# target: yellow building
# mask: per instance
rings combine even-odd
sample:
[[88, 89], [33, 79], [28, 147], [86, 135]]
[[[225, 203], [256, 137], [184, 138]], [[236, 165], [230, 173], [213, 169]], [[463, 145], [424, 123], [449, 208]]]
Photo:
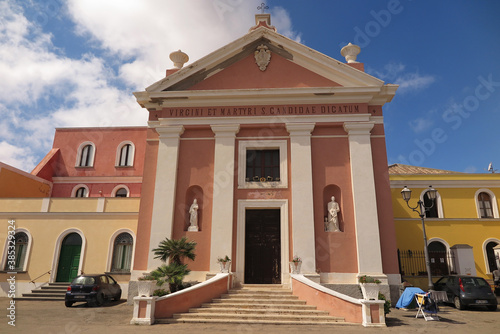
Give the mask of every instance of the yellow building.
[[0, 163], [0, 198], [8, 198], [31, 197], [39, 198], [42, 197], [48, 197], [51, 195], [52, 187], [52, 183], [40, 177], [25, 172], [1, 162]]
[[[430, 186], [437, 190], [437, 197], [433, 206], [425, 212], [425, 223], [431, 266], [431, 272], [435, 282], [440, 275], [451, 273], [461, 273], [480, 276], [491, 281], [491, 272], [497, 268], [493, 248], [500, 244], [500, 220], [497, 197], [500, 193], [500, 174], [491, 173], [485, 174], [472, 174], [396, 164], [389, 166], [389, 170], [401, 273], [404, 279], [415, 285], [426, 287], [427, 276], [423, 254], [424, 245], [422, 223], [419, 214], [411, 210], [401, 196], [401, 190], [406, 186], [413, 191], [408, 204], [415, 208], [419, 199], [427, 206], [431, 205], [427, 195]], [[468, 253], [471, 259], [470, 265], [464, 265], [467, 260]]]
[[[91, 273], [112, 272], [113, 276], [121, 285], [123, 292], [122, 296], [126, 297], [130, 273], [131, 262], [121, 271], [114, 270], [117, 248], [123, 248], [122, 244], [116, 244], [121, 235], [131, 235], [130, 250], [120, 251], [132, 257], [135, 240], [140, 198], [102, 198], [0, 198], [0, 220], [4, 229], [0, 234], [1, 239], [5, 241], [1, 263], [0, 282], [0, 296], [8, 296], [11, 289], [7, 278], [15, 277], [15, 289], [12, 293], [19, 296], [49, 282], [61, 282], [68, 281], [67, 274], [63, 267], [69, 253], [74, 263], [69, 263], [76, 273]], [[8, 231], [15, 231], [15, 259], [9, 259], [9, 240], [7, 236], [13, 234]]]

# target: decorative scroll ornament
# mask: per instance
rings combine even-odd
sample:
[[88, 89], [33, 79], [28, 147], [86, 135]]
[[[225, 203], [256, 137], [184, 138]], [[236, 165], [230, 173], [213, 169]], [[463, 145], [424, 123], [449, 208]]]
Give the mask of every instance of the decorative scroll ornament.
[[270, 61], [271, 57], [271, 52], [268, 48], [268, 47], [263, 44], [256, 48], [258, 49], [254, 52], [255, 56], [256, 63], [261, 71], [265, 71]]

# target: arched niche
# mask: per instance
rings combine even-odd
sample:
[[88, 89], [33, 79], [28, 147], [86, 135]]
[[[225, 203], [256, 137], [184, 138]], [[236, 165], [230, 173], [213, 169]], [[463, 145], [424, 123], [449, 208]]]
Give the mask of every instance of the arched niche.
[[339, 204], [340, 210], [338, 214], [339, 223], [339, 227], [340, 231], [344, 231], [343, 209], [342, 200], [343, 201], [341, 188], [333, 184], [331, 184], [324, 187], [323, 192], [323, 225], [324, 223], [325, 217], [328, 217], [328, 204], [331, 200], [331, 197], [334, 196], [335, 197], [335, 201]]
[[188, 188], [186, 192], [185, 201], [185, 225], [184, 230], [187, 231], [190, 224], [190, 217], [189, 210], [195, 198], [197, 200], [198, 208], [198, 231], [202, 231], [203, 227], [203, 208], [204, 200], [203, 189], [197, 185], [193, 185]]

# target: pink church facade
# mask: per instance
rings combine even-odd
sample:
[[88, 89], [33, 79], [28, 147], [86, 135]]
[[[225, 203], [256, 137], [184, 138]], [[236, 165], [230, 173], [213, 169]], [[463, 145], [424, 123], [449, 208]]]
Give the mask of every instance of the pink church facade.
[[[288, 284], [290, 277], [290, 262], [295, 255], [302, 260], [301, 274], [315, 282], [327, 284], [356, 284], [360, 275], [371, 275], [381, 280], [385, 291], [400, 284], [383, 123], [383, 105], [391, 101], [397, 88], [365, 73], [361, 62], [342, 63], [293, 41], [277, 33], [266, 15], [257, 15], [257, 24], [248, 34], [182, 69], [186, 55], [179, 52], [171, 55], [182, 59], [178, 68], [167, 71], [167, 76], [135, 95], [139, 104], [149, 111], [144, 168], [132, 280], [161, 264], [151, 252], [164, 238], [186, 238], [196, 241], [196, 260], [189, 262], [192, 278], [202, 281], [220, 271], [217, 258], [230, 256], [235, 283], [261, 283]], [[333, 196], [338, 204], [338, 228], [333, 231], [326, 226], [329, 215], [327, 209]], [[198, 206], [195, 229], [191, 228], [189, 209], [195, 199]]]

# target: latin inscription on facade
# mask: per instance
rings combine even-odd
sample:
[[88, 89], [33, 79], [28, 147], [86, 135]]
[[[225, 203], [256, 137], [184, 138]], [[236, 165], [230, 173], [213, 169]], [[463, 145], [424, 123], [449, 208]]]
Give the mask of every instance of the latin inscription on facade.
[[166, 108], [155, 113], [156, 118], [179, 118], [202, 117], [226, 117], [249, 116], [279, 116], [302, 115], [353, 114], [362, 114], [367, 113], [376, 114], [377, 112], [372, 110], [365, 104], [329, 104], [327, 105], [311, 105], [275, 106], [221, 107], [192, 107]]

